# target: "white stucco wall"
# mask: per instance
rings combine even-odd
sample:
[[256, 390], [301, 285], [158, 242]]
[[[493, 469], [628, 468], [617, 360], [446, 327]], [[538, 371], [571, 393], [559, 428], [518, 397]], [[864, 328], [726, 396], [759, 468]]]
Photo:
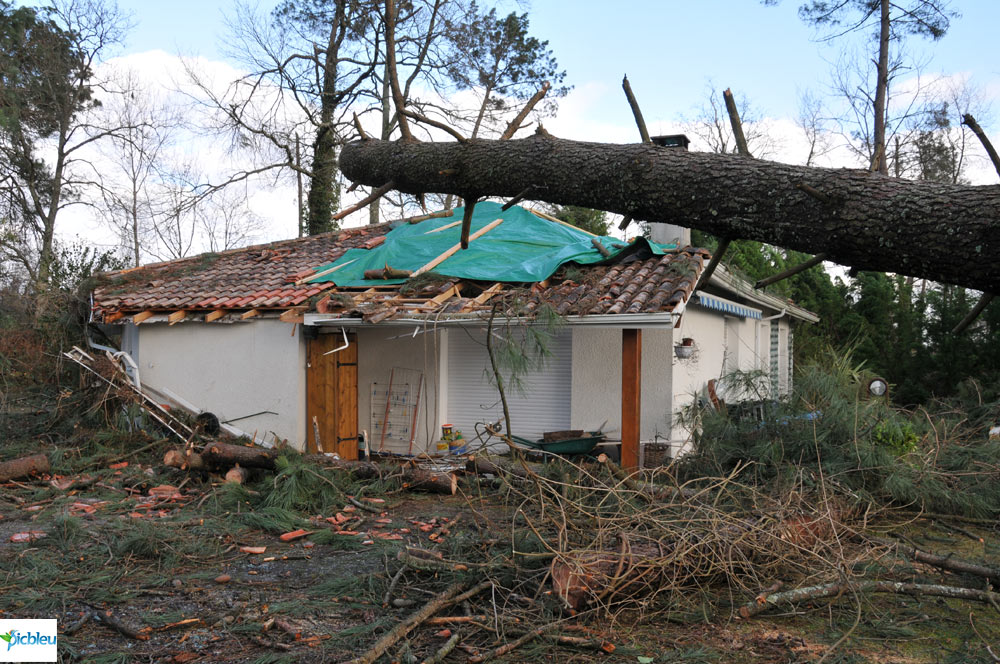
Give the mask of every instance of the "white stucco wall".
[[[675, 362], [673, 370], [673, 398], [675, 411], [690, 405], [696, 396], [707, 399], [707, 383], [712, 379], [718, 381], [737, 367], [743, 371], [770, 371], [770, 331], [772, 323], [779, 326], [779, 388], [782, 393], [787, 389], [789, 320], [787, 316], [772, 321], [726, 316], [719, 312], [692, 305], [686, 309], [680, 328], [674, 331], [675, 343], [680, 343], [683, 337], [693, 338], [697, 350], [693, 359]], [[672, 453], [676, 455], [688, 449], [691, 433], [678, 423], [671, 433]], [[737, 392], [723, 382], [717, 386], [718, 395], [722, 400], [762, 399], [767, 394], [754, 395]], [[761, 388], [767, 389], [771, 381], [767, 380], [761, 382]]]
[[[607, 421], [605, 429], [611, 439], [621, 437], [621, 365], [622, 333], [620, 329], [597, 327], [574, 327], [573, 332], [571, 427], [592, 430]], [[666, 439], [670, 436], [672, 379], [672, 329], [642, 329], [642, 355], [640, 439], [644, 442]]]
[[233, 422], [235, 426], [260, 440], [285, 439], [301, 449], [305, 439], [305, 344], [301, 338], [301, 327], [273, 320], [258, 320], [231, 324], [179, 323], [172, 326], [162, 323], [145, 323], [138, 326], [138, 362], [142, 383], [158, 390], [166, 389], [202, 409], [212, 412], [224, 421], [263, 411], [272, 411], [278, 414], [263, 414]]
[[[435, 453], [435, 442], [440, 436], [441, 386], [438, 379], [439, 372], [441, 335], [448, 333], [443, 330], [410, 336], [414, 329], [396, 326], [360, 328], [356, 330], [358, 342], [358, 404], [359, 430], [366, 430], [372, 433], [371, 418], [371, 388], [373, 381], [387, 386], [393, 367], [423, 372], [424, 381], [417, 413], [416, 432], [413, 448], [414, 455], [423, 452]], [[385, 450], [407, 454], [409, 445], [386, 441]], [[372, 449], [378, 449], [379, 440], [370, 439]]]

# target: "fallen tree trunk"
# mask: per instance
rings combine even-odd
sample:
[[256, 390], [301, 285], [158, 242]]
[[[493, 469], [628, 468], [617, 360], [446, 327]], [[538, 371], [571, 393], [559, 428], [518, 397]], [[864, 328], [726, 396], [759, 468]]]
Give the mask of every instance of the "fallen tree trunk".
[[645, 144], [600, 144], [557, 139], [543, 132], [527, 139], [500, 141], [475, 139], [462, 143], [359, 141], [347, 144], [340, 153], [340, 169], [353, 181], [377, 187], [393, 179], [398, 190], [408, 193], [450, 193], [471, 198], [489, 196], [512, 197], [534, 185], [546, 201], [607, 210], [651, 222], [682, 224], [721, 236], [757, 240], [808, 253], [826, 253], [829, 259], [858, 269], [895, 272], [1000, 293], [1000, 273], [993, 265], [1000, 248], [1000, 186], [968, 186], [901, 180], [859, 170], [801, 167], [729, 155], [690, 152]]
[[48, 473], [50, 469], [50, 464], [46, 454], [36, 454], [0, 463], [0, 482], [5, 482], [9, 480], [24, 477], [34, 474]]

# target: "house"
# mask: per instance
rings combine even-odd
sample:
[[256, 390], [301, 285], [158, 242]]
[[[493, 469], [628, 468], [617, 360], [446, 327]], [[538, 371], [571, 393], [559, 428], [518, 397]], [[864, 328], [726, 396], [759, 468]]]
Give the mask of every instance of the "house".
[[[479, 424], [502, 419], [485, 343], [491, 314], [497, 327], [536, 319], [543, 310], [557, 313], [563, 324], [552, 332], [545, 366], [523, 375], [523, 390], [507, 389], [514, 433], [531, 438], [553, 430], [599, 428], [625, 441], [623, 461], [637, 454], [638, 441], [666, 444], [677, 454], [690, 434], [675, 424], [674, 412], [704, 390], [709, 380], [735, 368], [764, 370], [771, 376], [775, 395], [788, 389], [791, 379], [792, 321], [815, 322], [816, 316], [788, 302], [758, 292], [720, 268], [701, 292], [692, 293], [709, 254], [696, 248], [595, 236], [540, 213], [483, 201], [475, 207], [469, 250], [458, 250], [462, 209], [135, 268], [105, 275], [93, 296], [93, 320], [119, 332], [121, 348], [135, 360], [143, 386], [167, 402], [195, 405], [260, 441], [287, 441], [295, 447], [355, 457], [358, 433], [366, 430], [371, 448], [403, 454], [434, 453], [442, 424], [451, 424], [471, 439]], [[673, 347], [693, 338], [697, 357], [680, 361]]]

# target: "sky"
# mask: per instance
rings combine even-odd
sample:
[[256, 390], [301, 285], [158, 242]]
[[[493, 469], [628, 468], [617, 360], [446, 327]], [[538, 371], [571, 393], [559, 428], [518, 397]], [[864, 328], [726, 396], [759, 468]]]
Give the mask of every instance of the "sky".
[[[608, 142], [633, 142], [639, 137], [621, 87], [622, 76], [627, 74], [652, 134], [683, 131], [686, 123], [694, 119], [708, 94], [728, 88], [751, 101], [757, 112], [785, 141], [769, 158], [801, 163], [805, 156], [794, 122], [801, 92], [808, 90], [821, 97], [828, 92], [831, 64], [838, 56], [838, 45], [821, 41], [816, 31], [797, 17], [798, 0], [784, 0], [774, 7], [753, 0], [614, 0], [534, 0], [530, 4], [505, 0], [504, 11], [528, 11], [533, 35], [546, 40], [574, 90], [561, 102], [558, 116], [543, 121], [548, 130], [559, 137]], [[220, 66], [226, 62], [226, 16], [234, 14], [232, 0], [119, 0], [120, 8], [131, 14], [134, 25], [119, 56], [141, 63], [150, 77], [177, 76], [169, 61], [173, 56], [198, 56]], [[988, 99], [1000, 102], [1000, 58], [995, 57], [995, 27], [1000, 24], [1000, 0], [966, 0], [952, 5], [963, 13], [937, 43], [911, 37], [908, 47], [927, 62], [924, 75], [963, 76], [983, 88]], [[264, 214], [271, 220], [261, 240], [276, 240], [294, 231], [294, 202], [287, 193], [272, 192]], [[986, 184], [996, 177], [985, 163], [977, 166], [972, 181]], [[988, 114], [977, 119], [1000, 142], [1000, 122]], [[264, 0], [257, 7], [266, 12], [276, 2]]]

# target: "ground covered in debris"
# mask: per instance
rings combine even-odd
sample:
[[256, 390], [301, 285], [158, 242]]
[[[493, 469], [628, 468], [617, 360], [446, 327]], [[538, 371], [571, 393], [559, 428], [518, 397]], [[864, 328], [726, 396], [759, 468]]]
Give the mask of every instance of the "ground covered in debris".
[[[274, 470], [255, 471], [244, 484], [222, 482], [222, 475], [165, 466], [164, 454], [182, 442], [153, 428], [128, 431], [137, 414], [117, 394], [38, 386], [4, 393], [0, 462], [43, 452], [51, 469], [0, 483], [0, 608], [3, 616], [59, 618], [62, 661], [113, 662], [547, 662], [993, 662], [1000, 642], [1000, 606], [992, 585], [1000, 560], [996, 518], [974, 511], [932, 515], [911, 504], [880, 505], [885, 493], [871, 476], [862, 487], [803, 464], [795, 476], [768, 475], [761, 462], [751, 474], [744, 459], [714, 457], [717, 466], [670, 467], [628, 476], [608, 460], [478, 460], [459, 472], [456, 495], [416, 492], [398, 463], [383, 464], [374, 479], [286, 451], [278, 453]], [[967, 485], [972, 472], [997, 474], [988, 449], [967, 449], [979, 471], [955, 470], [949, 486], [976, 499], [985, 484]], [[796, 434], [787, 421], [777, 430], [789, 450]], [[823, 443], [813, 421], [803, 420], [815, 446]]]

